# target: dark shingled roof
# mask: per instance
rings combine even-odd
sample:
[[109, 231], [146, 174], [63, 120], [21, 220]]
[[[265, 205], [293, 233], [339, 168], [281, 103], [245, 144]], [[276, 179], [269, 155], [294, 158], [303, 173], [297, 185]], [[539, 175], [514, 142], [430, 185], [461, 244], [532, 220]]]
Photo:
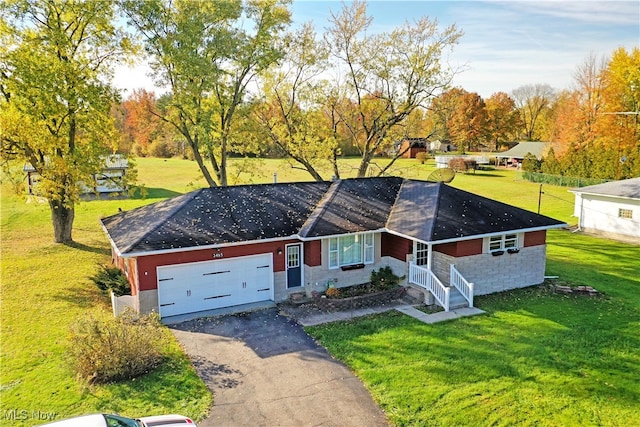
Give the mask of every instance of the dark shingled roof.
[[384, 228], [403, 180], [401, 178], [390, 177], [386, 178], [367, 178], [340, 180], [333, 182], [326, 194], [299, 233], [300, 237], [317, 237], [376, 230]]
[[403, 184], [386, 228], [391, 231], [427, 242], [432, 242], [494, 233], [565, 224], [560, 221], [503, 203], [451, 187], [445, 184], [406, 180]]
[[253, 185], [203, 189], [102, 219], [103, 226], [121, 254], [127, 254], [243, 242], [297, 236], [303, 239], [385, 229], [389, 231], [427, 242], [433, 242], [517, 230], [561, 226], [562, 222], [439, 183], [410, 180], [394, 177], [338, 180], [334, 182], [313, 182]]
[[202, 189], [180, 196], [105, 218], [101, 221], [111, 238], [121, 253], [131, 253], [232, 243], [291, 236], [296, 235], [331, 184], [324, 182], [310, 182], [268, 185], [256, 185], [221, 187]]

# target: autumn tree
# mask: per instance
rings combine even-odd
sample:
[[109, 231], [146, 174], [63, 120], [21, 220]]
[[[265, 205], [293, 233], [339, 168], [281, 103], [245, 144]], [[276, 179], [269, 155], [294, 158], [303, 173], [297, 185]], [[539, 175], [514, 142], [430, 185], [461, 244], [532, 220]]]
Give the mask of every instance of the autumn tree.
[[109, 109], [117, 99], [115, 92], [108, 86], [112, 64], [132, 50], [128, 41], [114, 24], [113, 2], [99, 1], [9, 0], [0, 3], [0, 87], [1, 91], [0, 106], [1, 147], [3, 155], [29, 162], [41, 177], [37, 193], [47, 199], [51, 210], [55, 243], [71, 242], [75, 210], [83, 185], [92, 181], [92, 176], [103, 168], [104, 155], [111, 153], [118, 141]]
[[542, 168], [548, 173], [554, 172], [560, 174], [586, 178], [617, 179], [633, 177], [640, 168], [640, 142], [638, 138], [638, 106], [639, 92], [636, 88], [639, 79], [640, 55], [633, 52], [629, 53], [622, 49], [617, 49], [608, 62], [597, 60], [592, 54], [578, 67], [574, 76], [576, 82], [575, 89], [560, 92], [550, 109], [552, 113], [552, 128], [551, 137], [560, 147], [558, 160], [547, 155]]
[[611, 58], [603, 72], [602, 107], [599, 111], [598, 131], [606, 145], [617, 147], [620, 151], [630, 148], [636, 148], [640, 146], [640, 48], [634, 48], [631, 52], [627, 52], [623, 47], [613, 52]]
[[142, 89], [135, 89], [131, 95], [122, 103], [122, 108], [124, 113], [123, 136], [129, 140], [133, 145], [136, 154], [141, 155], [147, 155], [149, 146], [162, 132], [162, 122], [157, 111], [155, 93]]
[[427, 115], [427, 118], [435, 132], [435, 135], [442, 140], [452, 140], [451, 130], [449, 126], [454, 115], [459, 101], [466, 91], [458, 86], [445, 91], [433, 99], [430, 104]]
[[554, 97], [554, 91], [552, 87], [547, 84], [534, 84], [522, 86], [514, 90], [511, 95], [519, 112], [523, 129], [524, 139], [531, 141], [537, 139], [536, 128], [538, 120], [545, 109], [548, 108]]
[[577, 142], [581, 144], [588, 144], [595, 141], [597, 137], [597, 122], [601, 117], [601, 111], [603, 107], [604, 73], [606, 66], [606, 62], [603, 58], [599, 59], [593, 54], [589, 54], [585, 59], [577, 68], [574, 74], [574, 78], [578, 100], [578, 119], [580, 123], [579, 135], [577, 135]]
[[[159, 86], [168, 85], [171, 90], [171, 108], [160, 118], [173, 126], [184, 136], [209, 186], [227, 185], [227, 159], [235, 112], [244, 99], [247, 86], [256, 75], [281, 58], [283, 46], [279, 43], [279, 37], [290, 18], [287, 0], [232, 0], [197, 2], [189, 0], [122, 0], [130, 24], [142, 35], [156, 82]], [[208, 158], [212, 172], [205, 162]]]
[[[218, 65], [222, 72], [215, 82], [212, 95], [215, 114], [216, 124], [219, 129], [217, 139], [220, 159], [218, 167], [214, 167], [221, 185], [227, 185], [227, 155], [233, 132], [234, 118], [237, 110], [244, 100], [248, 85], [255, 77], [280, 61], [285, 52], [286, 46], [281, 42], [284, 32], [290, 21], [290, 12], [288, 7], [292, 0], [248, 0], [243, 3], [244, 7], [242, 20], [237, 24], [234, 34], [230, 41], [231, 55], [221, 60]], [[247, 23], [252, 23], [253, 27], [248, 26]]]
[[581, 137], [582, 136], [585, 123], [581, 111], [581, 95], [579, 91], [575, 90], [564, 90], [559, 92], [550, 107], [550, 120], [546, 124], [549, 137], [549, 140], [556, 142], [558, 146], [558, 154], [563, 155], [569, 148], [573, 144], [581, 144], [583, 141]]
[[465, 152], [476, 146], [481, 142], [485, 140], [486, 132], [486, 123], [487, 119], [484, 101], [479, 94], [464, 91], [457, 100], [453, 113], [449, 121], [448, 126], [452, 142], [458, 146], [459, 150]]
[[318, 166], [331, 160], [334, 156], [336, 144], [333, 137], [334, 129], [327, 121], [327, 117], [322, 114], [322, 82], [317, 77], [325, 70], [328, 51], [325, 45], [315, 39], [315, 33], [311, 24], [305, 24], [303, 27], [289, 36], [289, 47], [283, 63], [279, 69], [262, 77], [260, 86], [262, 97], [252, 109], [255, 121], [259, 128], [258, 137], [264, 136], [285, 155], [306, 171], [317, 181], [323, 181]]
[[[343, 88], [341, 92], [351, 101], [356, 115], [350, 116], [351, 111], [342, 112], [342, 121], [349, 131], [361, 154], [361, 159], [357, 174], [360, 178], [366, 175], [375, 153], [385, 150], [385, 144], [390, 144], [389, 132], [395, 126], [402, 122], [418, 107], [427, 105], [428, 101], [448, 86], [454, 73], [441, 62], [443, 54], [456, 44], [462, 34], [452, 25], [440, 31], [437, 21], [422, 17], [412, 24], [408, 22], [392, 31], [375, 34], [368, 32], [373, 19], [367, 15], [366, 3], [357, 0], [349, 4], [344, 4], [340, 12], [331, 14], [330, 24], [325, 37], [331, 49], [331, 57], [335, 61], [336, 83]], [[377, 174], [382, 174], [388, 169], [388, 165], [381, 168]]]
[[485, 100], [486, 122], [486, 138], [498, 149], [507, 142], [515, 139], [520, 125], [520, 118], [514, 101], [506, 92], [498, 92], [493, 94]]

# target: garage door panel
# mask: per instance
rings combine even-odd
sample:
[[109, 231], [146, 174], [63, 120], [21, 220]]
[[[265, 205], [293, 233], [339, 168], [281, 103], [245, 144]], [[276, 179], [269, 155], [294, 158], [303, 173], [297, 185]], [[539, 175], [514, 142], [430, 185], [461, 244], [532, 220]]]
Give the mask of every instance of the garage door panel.
[[169, 266], [158, 267], [158, 297], [161, 316], [169, 316], [267, 300], [273, 299], [273, 270], [271, 254], [262, 254], [257, 256], [252, 256]]

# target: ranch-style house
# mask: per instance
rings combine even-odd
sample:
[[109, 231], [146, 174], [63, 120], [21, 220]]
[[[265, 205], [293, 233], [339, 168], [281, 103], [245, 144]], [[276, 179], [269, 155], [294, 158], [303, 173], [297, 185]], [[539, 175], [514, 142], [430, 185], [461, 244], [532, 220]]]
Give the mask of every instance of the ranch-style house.
[[449, 310], [455, 295], [472, 307], [474, 296], [538, 284], [545, 280], [546, 230], [567, 226], [560, 221], [451, 187], [446, 184], [391, 177], [334, 180], [330, 182], [303, 182], [206, 188], [101, 219], [112, 248], [113, 260], [126, 274], [131, 285], [133, 306], [140, 312], [158, 311], [162, 318], [264, 301], [284, 301], [293, 293], [323, 290], [329, 283], [339, 287], [366, 283], [372, 271], [387, 266], [404, 279], [403, 284], [423, 291], [425, 296]]

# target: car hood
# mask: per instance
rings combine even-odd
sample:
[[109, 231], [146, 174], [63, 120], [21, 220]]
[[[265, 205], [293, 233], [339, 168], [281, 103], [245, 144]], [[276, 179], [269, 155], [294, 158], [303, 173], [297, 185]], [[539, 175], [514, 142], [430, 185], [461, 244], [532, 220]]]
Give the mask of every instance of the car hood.
[[154, 426], [163, 427], [196, 427], [195, 423], [187, 417], [180, 415], [174, 414], [169, 415], [164, 415], [144, 417], [137, 419], [146, 427], [156, 427]]

